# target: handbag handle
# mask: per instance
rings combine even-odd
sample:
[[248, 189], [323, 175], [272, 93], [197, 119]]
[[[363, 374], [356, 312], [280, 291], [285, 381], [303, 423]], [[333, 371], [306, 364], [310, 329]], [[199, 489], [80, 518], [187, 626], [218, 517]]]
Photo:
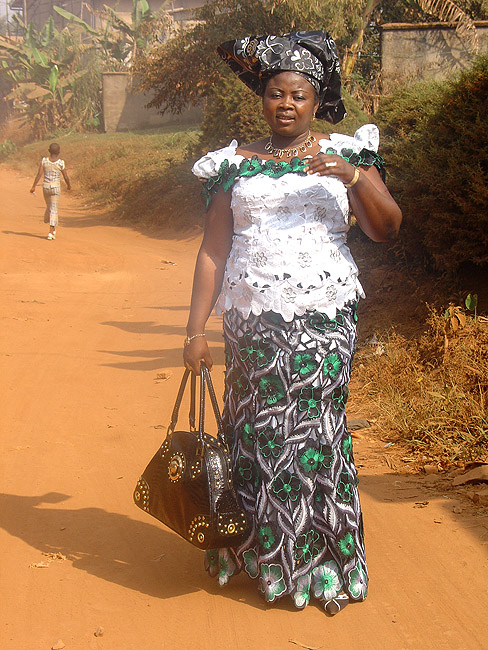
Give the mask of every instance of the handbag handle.
[[[200, 408], [199, 427], [198, 431], [200, 447], [203, 448], [204, 442], [205, 400], [205, 388], [208, 388], [209, 393], [213, 409], [217, 424], [218, 434], [218, 439], [225, 448], [228, 448], [224, 435], [224, 428], [217, 400], [208, 368], [203, 362], [201, 362], [200, 373]], [[176, 427], [180, 407], [191, 370], [185, 369], [180, 385], [173, 410], [170, 423], [168, 429], [168, 435], [172, 434]], [[196, 377], [192, 372], [189, 420], [191, 430], [195, 431]]]
[[210, 373], [205, 363], [202, 360], [200, 369], [201, 385], [201, 400], [200, 411], [199, 432], [203, 437], [204, 429], [205, 407], [205, 386], [207, 387], [210, 397], [218, 429], [217, 436], [220, 442], [227, 448], [227, 443], [224, 434], [224, 428], [221, 416]]

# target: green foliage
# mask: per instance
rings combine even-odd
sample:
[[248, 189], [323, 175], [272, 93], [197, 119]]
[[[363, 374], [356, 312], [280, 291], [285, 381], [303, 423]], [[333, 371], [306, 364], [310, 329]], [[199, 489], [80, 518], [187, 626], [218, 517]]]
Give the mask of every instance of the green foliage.
[[104, 23], [102, 28], [95, 30], [79, 17], [54, 4], [53, 9], [66, 20], [82, 28], [91, 38], [98, 51], [102, 56], [106, 68], [112, 70], [126, 70], [146, 48], [150, 31], [149, 26], [154, 22], [156, 17], [150, 9], [147, 0], [132, 0], [131, 22], [124, 21], [114, 9], [107, 5], [103, 5], [103, 10], [98, 12]]
[[4, 140], [6, 141], [0, 142], [0, 160], [8, 158], [9, 156], [17, 151], [17, 148], [15, 144], [9, 140]]
[[478, 295], [469, 293], [466, 298], [465, 301], [465, 305], [468, 310], [474, 312], [474, 320], [476, 323], [477, 319], [477, 318]]
[[141, 89], [155, 94], [149, 105], [174, 112], [179, 112], [188, 105], [197, 105], [205, 101], [210, 102], [223, 80], [231, 74], [216, 54], [217, 45], [226, 40], [253, 34], [277, 34], [296, 29], [320, 29], [326, 26], [340, 44], [347, 41], [361, 16], [359, 3], [349, 0], [305, 1], [289, 0], [211, 0], [196, 11], [196, 23], [194, 27], [176, 35], [163, 43], [157, 44], [138, 62], [136, 69], [141, 78]]
[[24, 31], [24, 41], [17, 41], [4, 37], [0, 37], [0, 71], [12, 84], [13, 88], [7, 98], [13, 103], [14, 110], [23, 116], [25, 123], [29, 125], [35, 138], [41, 138], [61, 128], [88, 128], [95, 125], [100, 111], [99, 88], [99, 72], [92, 46], [80, 43], [79, 34], [65, 29], [60, 32], [56, 28], [51, 16], [40, 31], [31, 23], [25, 25], [17, 18]]
[[217, 149], [227, 144], [234, 138], [242, 144], [259, 139], [269, 132], [267, 124], [262, 116], [261, 99], [254, 94], [241, 82], [237, 78], [225, 77], [217, 86], [211, 99], [208, 103], [202, 125], [202, 135], [199, 145], [201, 151]]
[[488, 102], [488, 56], [479, 57], [471, 68], [453, 79], [442, 83], [419, 83], [402, 89], [384, 100], [377, 115], [385, 137], [383, 152], [389, 166], [389, 187], [401, 205], [405, 219], [402, 234], [405, 253], [415, 265], [431, 260], [438, 270], [453, 273], [466, 261], [485, 267], [488, 263]]

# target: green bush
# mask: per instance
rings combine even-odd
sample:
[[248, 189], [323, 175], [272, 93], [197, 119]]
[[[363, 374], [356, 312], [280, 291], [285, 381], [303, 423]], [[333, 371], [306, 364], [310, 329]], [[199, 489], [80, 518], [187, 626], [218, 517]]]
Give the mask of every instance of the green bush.
[[383, 100], [377, 115], [384, 138], [382, 153], [387, 159], [389, 174], [388, 185], [403, 209], [404, 221], [401, 235], [405, 253], [414, 263], [429, 261], [440, 271], [454, 274], [465, 261], [482, 267], [488, 264], [488, 55], [478, 58], [471, 68], [454, 78], [442, 83], [418, 83], [404, 88]]
[[[261, 138], [269, 133], [269, 128], [262, 115], [262, 100], [235, 77], [226, 76], [220, 80], [214, 89], [211, 101], [205, 108], [205, 116], [201, 126], [202, 134], [199, 144], [200, 151], [213, 150], [228, 144], [234, 138], [241, 144], [248, 143]], [[352, 135], [359, 126], [368, 122], [370, 118], [359, 107], [355, 100], [346, 94], [344, 100], [348, 116], [336, 126], [323, 121], [315, 121], [312, 128], [322, 133], [339, 132]]]
[[9, 140], [4, 140], [6, 141], [0, 142], [0, 160], [5, 159], [10, 155], [16, 152], [17, 151], [17, 147], [16, 146], [13, 142]]

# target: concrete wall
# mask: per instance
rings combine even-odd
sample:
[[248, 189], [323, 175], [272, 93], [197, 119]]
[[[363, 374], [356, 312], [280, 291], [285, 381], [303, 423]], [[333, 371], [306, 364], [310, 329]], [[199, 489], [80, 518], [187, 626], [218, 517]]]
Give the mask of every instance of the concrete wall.
[[[465, 42], [458, 36], [454, 27], [446, 23], [406, 24], [383, 24], [382, 29], [381, 45], [382, 51], [382, 71], [383, 89], [388, 90], [407, 80], [420, 80], [441, 79], [468, 66], [475, 56], [466, 46]], [[477, 28], [479, 43], [481, 52], [488, 52], [488, 21], [480, 21], [475, 23]]]
[[102, 99], [104, 131], [109, 132], [159, 127], [166, 125], [182, 125], [195, 123], [201, 120], [201, 110], [193, 108], [186, 111], [179, 115], [168, 113], [162, 115], [154, 108], [148, 109], [144, 106], [150, 101], [150, 97], [133, 91], [129, 74], [122, 72], [103, 73], [102, 86]]

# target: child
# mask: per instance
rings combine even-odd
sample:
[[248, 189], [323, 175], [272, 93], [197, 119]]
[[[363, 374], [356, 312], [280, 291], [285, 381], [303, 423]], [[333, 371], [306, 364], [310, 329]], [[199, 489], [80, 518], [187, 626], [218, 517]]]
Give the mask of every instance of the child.
[[41, 177], [44, 173], [43, 184], [43, 193], [46, 204], [46, 210], [44, 216], [44, 222], [50, 224], [50, 231], [47, 237], [48, 240], [54, 240], [56, 236], [56, 227], [58, 224], [58, 202], [60, 194], [60, 175], [62, 172], [68, 191], [71, 187], [70, 180], [65, 168], [65, 162], [59, 158], [60, 150], [60, 145], [56, 143], [52, 143], [49, 147], [49, 157], [43, 157], [37, 174], [30, 192], [35, 194], [35, 188]]

